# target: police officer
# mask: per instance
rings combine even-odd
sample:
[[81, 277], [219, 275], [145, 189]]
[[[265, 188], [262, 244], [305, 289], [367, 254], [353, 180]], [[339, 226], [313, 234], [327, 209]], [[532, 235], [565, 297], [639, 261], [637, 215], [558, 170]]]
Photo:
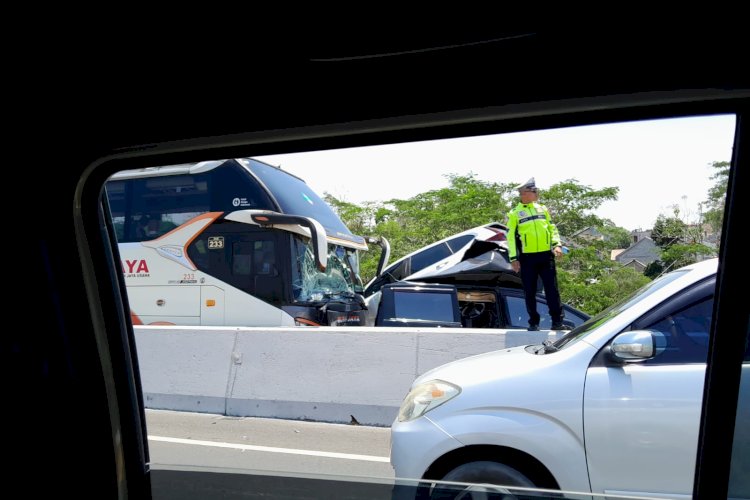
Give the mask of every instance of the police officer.
[[552, 223], [548, 210], [544, 205], [537, 203], [538, 191], [533, 177], [526, 182], [516, 187], [519, 191], [521, 201], [508, 215], [509, 232], [508, 236], [509, 258], [514, 271], [521, 274], [524, 291], [526, 307], [529, 315], [529, 331], [539, 331], [540, 316], [537, 311], [536, 293], [538, 276], [542, 280], [552, 322], [551, 330], [565, 330], [569, 329], [563, 322], [564, 315], [558, 289], [555, 262], [555, 257], [559, 257], [563, 254], [557, 227]]

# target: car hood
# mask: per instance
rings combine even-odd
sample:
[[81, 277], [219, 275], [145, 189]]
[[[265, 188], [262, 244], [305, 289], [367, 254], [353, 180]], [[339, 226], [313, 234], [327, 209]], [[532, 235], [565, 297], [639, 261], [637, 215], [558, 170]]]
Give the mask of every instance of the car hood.
[[555, 360], [549, 355], [537, 355], [527, 351], [525, 346], [519, 346], [468, 357], [445, 364], [425, 372], [414, 381], [415, 386], [421, 383], [438, 379], [464, 387], [493, 378], [499, 378], [507, 376], [516, 377], [543, 367], [550, 366]]
[[522, 287], [520, 275], [513, 270], [507, 256], [507, 250], [500, 248], [496, 248], [466, 259], [452, 266], [443, 268], [419, 275], [419, 281], [452, 284], [483, 284]]

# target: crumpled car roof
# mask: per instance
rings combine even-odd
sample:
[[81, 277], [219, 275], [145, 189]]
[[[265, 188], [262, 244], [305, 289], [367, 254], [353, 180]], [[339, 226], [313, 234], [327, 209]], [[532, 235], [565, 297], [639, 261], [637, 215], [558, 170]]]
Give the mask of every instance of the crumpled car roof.
[[488, 242], [477, 241], [466, 252], [462, 261], [455, 265], [430, 272], [429, 274], [420, 276], [419, 281], [435, 283], [456, 284], [495, 285], [522, 288], [521, 279], [519, 274], [513, 271], [507, 255], [507, 248]]

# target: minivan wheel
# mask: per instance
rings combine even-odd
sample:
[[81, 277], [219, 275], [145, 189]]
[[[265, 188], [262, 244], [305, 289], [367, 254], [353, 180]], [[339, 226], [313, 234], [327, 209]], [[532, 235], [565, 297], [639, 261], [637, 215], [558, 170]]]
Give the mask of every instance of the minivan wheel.
[[429, 498], [434, 499], [472, 500], [481, 499], [499, 499], [508, 500], [516, 498], [509, 490], [498, 486], [480, 486], [488, 484], [506, 486], [515, 486], [529, 488], [537, 487], [530, 479], [516, 469], [501, 463], [489, 461], [478, 461], [461, 465], [448, 472], [441, 480], [446, 481], [476, 484], [463, 490], [454, 486], [445, 488], [434, 487]]

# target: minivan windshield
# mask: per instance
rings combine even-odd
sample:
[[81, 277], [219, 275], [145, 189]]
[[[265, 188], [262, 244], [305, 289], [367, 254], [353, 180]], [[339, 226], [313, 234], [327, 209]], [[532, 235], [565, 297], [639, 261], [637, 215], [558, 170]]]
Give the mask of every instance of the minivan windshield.
[[636, 291], [628, 297], [604, 310], [567, 334], [553, 343], [555, 350], [560, 350], [574, 344], [588, 335], [597, 328], [620, 314], [620, 313], [644, 299], [663, 287], [684, 275], [688, 270], [676, 270], [662, 276], [650, 282]]

